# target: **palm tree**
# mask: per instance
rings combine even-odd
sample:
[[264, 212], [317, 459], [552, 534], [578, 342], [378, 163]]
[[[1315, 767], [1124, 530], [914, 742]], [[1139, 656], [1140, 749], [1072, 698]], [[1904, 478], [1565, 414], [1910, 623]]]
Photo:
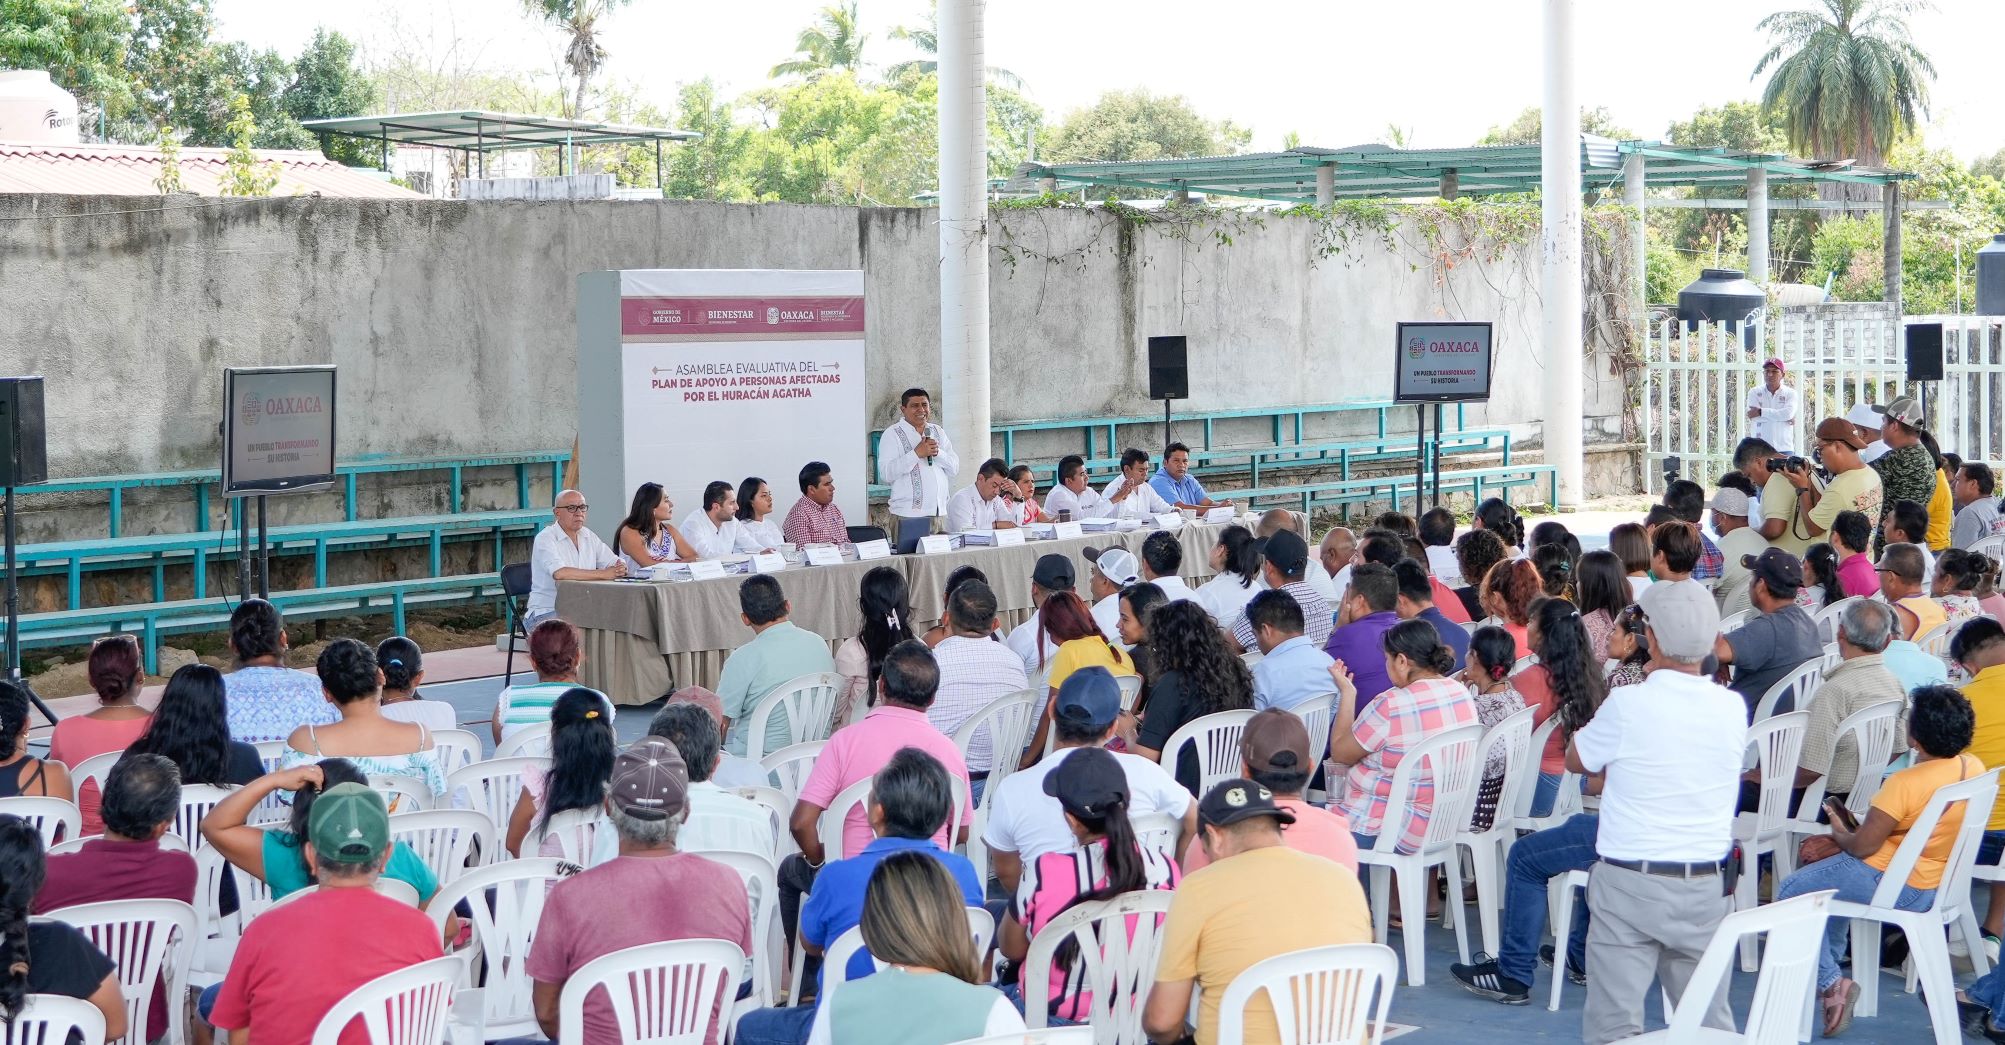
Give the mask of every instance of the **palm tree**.
[[572, 119], [582, 118], [589, 82], [604, 66], [608, 54], [601, 41], [598, 22], [614, 8], [629, 0], [522, 0], [525, 11], [532, 16], [540, 18], [566, 33], [569, 37], [563, 60], [576, 79], [569, 115]]
[[[937, 0], [934, 1], [925, 26], [920, 28], [896, 27], [889, 34], [890, 38], [910, 43], [921, 54], [928, 57], [895, 63], [885, 70], [887, 77], [897, 79], [909, 74], [922, 76], [937, 73], [938, 35]], [[989, 65], [985, 70], [988, 80], [1003, 88], [1021, 92], [1024, 83], [1018, 75], [1007, 69]]]
[[811, 79], [831, 70], [842, 69], [854, 72], [861, 72], [863, 49], [868, 36], [858, 31], [858, 0], [823, 7], [809, 26], [801, 31], [797, 39], [796, 57], [773, 67], [769, 75], [774, 78], [800, 73]]
[[1928, 83], [1936, 75], [1933, 64], [1911, 39], [1905, 17], [1931, 8], [1924, 0], [1820, 0], [1823, 9], [1776, 12], [1757, 24], [1770, 35], [1773, 46], [1757, 63], [1753, 76], [1774, 67], [1763, 94], [1764, 111], [1779, 116], [1791, 147], [1820, 160], [1852, 158], [1867, 167], [1882, 165], [1888, 148], [1926, 113]]

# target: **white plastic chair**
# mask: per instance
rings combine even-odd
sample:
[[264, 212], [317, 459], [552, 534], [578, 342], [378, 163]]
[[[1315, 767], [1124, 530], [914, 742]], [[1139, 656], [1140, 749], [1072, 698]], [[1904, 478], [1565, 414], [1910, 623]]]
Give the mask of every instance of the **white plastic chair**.
[[1550, 986], [1549, 1011], [1559, 1011], [1562, 988], [1567, 979], [1563, 966], [1568, 950], [1574, 904], [1574, 890], [1586, 890], [1590, 872], [1576, 869], [1551, 879], [1548, 884], [1549, 898], [1548, 909], [1554, 932], [1555, 964]]
[[[1981, 976], [1990, 968], [1970, 903], [1971, 871], [1983, 832], [1996, 799], [2000, 770], [1994, 769], [1979, 776], [1938, 789], [1909, 828], [1900, 847], [1895, 852], [1869, 904], [1832, 900], [1829, 906], [1831, 916], [1851, 919], [1851, 947], [1855, 955], [1879, 955], [1882, 923], [1899, 926], [1910, 943], [1909, 991], [1917, 977], [1924, 989], [1935, 1040], [1953, 1042], [1961, 1039], [1945, 927], [1957, 926], [1976, 973]], [[1947, 807], [1963, 802], [1962, 820], [1930, 906], [1923, 911], [1900, 911], [1893, 906]], [[1860, 989], [1854, 1015], [1865, 1019], [1877, 1015], [1880, 975], [1875, 962], [1858, 977]]]
[[1239, 776], [1242, 764], [1240, 740], [1244, 727], [1254, 714], [1252, 710], [1228, 710], [1198, 717], [1186, 723], [1172, 734], [1162, 750], [1162, 765], [1174, 772], [1184, 748], [1189, 745], [1196, 753], [1199, 772], [1198, 795], [1206, 793], [1216, 783]]
[[[1250, 669], [1256, 665], [1264, 658], [1264, 654], [1260, 651], [1256, 649], [1244, 652], [1241, 656], [1242, 663]], [[1231, 621], [1225, 622], [1229, 625]]]
[[[603, 849], [599, 837], [601, 831], [610, 832], [612, 828], [602, 808], [595, 807], [567, 810], [550, 817], [541, 835], [533, 838], [539, 847], [543, 838], [555, 837], [566, 861], [588, 869], [603, 861]], [[526, 852], [530, 847], [526, 840], [523, 846]]]
[[553, 724], [547, 721], [530, 724], [511, 734], [497, 744], [493, 758], [498, 759], [527, 756], [532, 757], [550, 757], [551, 751]]
[[73, 839], [80, 836], [81, 816], [79, 808], [69, 800], [51, 796], [13, 796], [0, 799], [0, 815], [12, 815], [28, 821], [40, 833], [45, 850], [62, 839]]
[[[247, 822], [253, 824], [274, 823], [288, 821], [290, 813], [290, 794], [281, 790], [275, 790], [264, 798], [250, 815]], [[264, 773], [272, 773], [279, 769], [287, 746], [285, 740], [254, 742]]]
[[1742, 610], [1722, 617], [1717, 630], [1720, 635], [1725, 635], [1737, 629], [1747, 622], [1757, 612], [1753, 610]]
[[1843, 663], [1843, 653], [1836, 642], [1825, 644], [1821, 661], [1823, 673], [1827, 675], [1837, 667]]
[[[1425, 981], [1426, 872], [1435, 864], [1443, 867], [1451, 900], [1461, 895], [1463, 881], [1456, 839], [1469, 820], [1483, 772], [1482, 726], [1474, 723], [1437, 732], [1407, 750], [1394, 771], [1386, 814], [1372, 849], [1359, 851], [1360, 865], [1369, 866], [1375, 940], [1388, 939], [1391, 878], [1396, 872], [1400, 894], [1408, 985], [1421, 986]], [[1434, 792], [1421, 848], [1409, 855], [1394, 851], [1425, 775]], [[1449, 902], [1461, 962], [1470, 958], [1463, 903]]]
[[80, 801], [86, 783], [95, 785], [101, 799], [110, 771], [125, 753], [123, 749], [104, 753], [85, 759], [69, 770], [73, 790]]
[[1823, 775], [1804, 789], [1795, 817], [1784, 824], [1785, 838], [1779, 841], [1774, 852], [1776, 881], [1780, 881], [1795, 870], [1796, 851], [1801, 838], [1825, 834], [1829, 827], [1816, 819], [1827, 793], [1845, 793], [1847, 806], [1862, 822], [1868, 806], [1882, 783], [1888, 763], [1893, 759], [1904, 701], [1891, 699], [1863, 707], [1840, 722], [1835, 731], [1838, 748], [1851, 738], [1856, 770], [1851, 779], [1834, 782]]
[[1114, 677], [1120, 692], [1120, 708], [1122, 712], [1132, 712], [1142, 688], [1143, 679], [1138, 675], [1124, 675]]
[[1821, 642], [1828, 644], [1837, 641], [1840, 625], [1840, 619], [1848, 606], [1862, 600], [1862, 597], [1852, 596], [1836, 602], [1815, 613], [1814, 620]]
[[[1788, 837], [1785, 829], [1789, 819], [1789, 808], [1809, 713], [1798, 710], [1757, 720], [1748, 732], [1748, 747], [1752, 749], [1759, 782], [1757, 809], [1751, 813], [1737, 813], [1732, 834], [1742, 847], [1744, 865], [1750, 872], [1739, 875], [1734, 889], [1734, 909], [1749, 910], [1758, 904], [1759, 857], [1774, 854]], [[1741, 938], [1742, 971], [1753, 972], [1756, 968], [1756, 941], [1751, 937]]]
[[784, 944], [780, 931], [778, 912], [777, 870], [775, 862], [766, 855], [739, 851], [705, 851], [700, 856], [736, 870], [746, 886], [750, 911], [750, 937], [755, 952], [748, 958], [745, 976], [753, 991], [739, 1006], [740, 1011], [778, 1005], [779, 987], [776, 972]]
[[1165, 813], [1151, 813], [1131, 816], [1131, 825], [1139, 845], [1144, 849], [1157, 848], [1173, 860], [1178, 860], [1177, 843], [1182, 826], [1181, 819]]
[[1320, 763], [1328, 747], [1337, 696], [1335, 690], [1308, 698], [1285, 709], [1303, 721], [1308, 735], [1312, 763]]
[[788, 829], [791, 812], [795, 800], [772, 787], [742, 787], [732, 789], [734, 794], [763, 806], [768, 811], [774, 840], [768, 854], [775, 864], [798, 850]]
[[462, 729], [435, 730], [430, 733], [442, 773], [448, 776], [456, 771], [481, 760], [482, 744], [478, 736], [470, 731]]
[[1515, 810], [1535, 790], [1541, 749], [1533, 749], [1532, 738], [1536, 707], [1525, 707], [1485, 729], [1479, 749], [1479, 757], [1486, 760], [1489, 752], [1501, 745], [1506, 763], [1495, 814], [1489, 827], [1481, 831], [1471, 830], [1467, 824], [1455, 835], [1455, 844], [1468, 848], [1478, 899], [1478, 910], [1484, 951], [1493, 955], [1500, 951], [1500, 914], [1502, 903], [1502, 877], [1508, 840], [1516, 836], [1508, 810]]
[[828, 739], [834, 730], [833, 716], [844, 682], [843, 677], [834, 671], [804, 675], [782, 683], [759, 699], [748, 716], [746, 738], [746, 758], [760, 762], [768, 751], [767, 736], [775, 715], [782, 717], [788, 742], [771, 749], [775, 751], [795, 744]]
[[[547, 772], [550, 766], [550, 758], [533, 756], [515, 756], [477, 762], [454, 772], [448, 777], [447, 798], [454, 807], [471, 809], [485, 815], [497, 828], [508, 823], [523, 790], [522, 773], [525, 768], [535, 766]], [[501, 846], [497, 844], [483, 849], [483, 862], [494, 863], [507, 857]]]
[[[874, 779], [865, 778], [850, 785], [836, 795], [818, 817], [816, 830], [823, 852], [824, 862], [845, 858], [843, 841], [844, 827], [850, 810], [865, 807]], [[789, 982], [798, 998], [802, 989], [805, 973], [805, 950], [800, 944], [798, 916]], [[805, 913], [807, 895], [802, 896], [800, 912]]]
[[976, 735], [985, 727], [991, 740], [991, 764], [985, 794], [990, 793], [1014, 770], [1035, 728], [1038, 691], [1025, 689], [996, 699], [968, 718], [953, 734], [953, 740], [965, 759]]
[[1823, 661], [1819, 658], [1805, 662], [1780, 678], [1767, 689], [1757, 703], [1753, 718], [1755, 725], [1774, 715], [1784, 695], [1792, 695], [1791, 711], [1807, 711], [1822, 683]]
[[200, 832], [200, 823], [213, 808], [231, 794], [234, 789], [203, 784], [184, 784], [181, 789], [180, 800], [173, 831], [187, 842], [196, 852], [206, 848], [208, 844]]
[[[50, 857], [78, 852], [89, 842], [102, 840], [104, 836], [100, 834], [72, 838], [46, 848], [45, 853]], [[170, 832], [164, 834], [157, 840], [160, 848], [165, 851], [188, 852], [188, 846], [176, 835]]]
[[[840, 984], [850, 981], [849, 968], [854, 958], [865, 946], [859, 924], [846, 930], [830, 943], [824, 954], [818, 1005], [830, 1004]], [[994, 931], [994, 919], [982, 906], [965, 907], [973, 947], [979, 961], [985, 959]], [[885, 962], [872, 957], [874, 968], [881, 971], [885, 966]]]
[[[244, 925], [272, 903], [269, 887], [261, 880], [227, 862], [219, 850], [206, 846], [193, 852], [197, 867], [195, 910], [197, 918], [197, 938], [187, 977], [188, 986], [204, 988], [220, 981], [229, 966]], [[226, 876], [233, 881], [238, 904], [236, 911], [226, 917], [219, 912], [222, 884]]]
[[458, 958], [442, 957], [397, 970], [371, 980], [349, 992], [320, 1019], [311, 1039], [311, 1045], [338, 1045], [343, 1029], [356, 1019], [362, 1022], [367, 1040], [374, 1045], [440, 1045], [444, 1043], [454, 986], [463, 968]]
[[424, 910], [442, 934], [448, 917], [463, 900], [470, 907], [471, 943], [455, 956], [465, 961], [469, 978], [476, 966], [484, 970], [484, 986], [472, 987], [468, 978], [456, 993], [453, 1022], [469, 1030], [471, 1040], [479, 1041], [540, 1034], [533, 1007], [532, 986], [525, 965], [549, 890], [560, 880], [560, 861], [553, 858], [524, 858], [478, 868], [441, 887]]
[[0, 1040], [13, 1045], [60, 1045], [74, 1038], [86, 1043], [104, 1042], [106, 1029], [104, 1015], [96, 1006], [85, 1000], [50, 994], [28, 994], [22, 1011], [11, 1021], [0, 1026]]
[[1083, 974], [1084, 987], [1091, 991], [1090, 1014], [1084, 1021], [1097, 1029], [1100, 1045], [1148, 1045], [1142, 1026], [1143, 1012], [1160, 956], [1164, 927], [1173, 894], [1163, 890], [1143, 890], [1123, 894], [1104, 901], [1079, 904], [1055, 917], [1031, 939], [1021, 978], [1026, 1024], [1033, 1029], [1044, 1028], [1049, 1022], [1051, 971], [1056, 950], [1066, 938], [1078, 939], [1074, 971]]
[[1090, 1026], [1069, 1026], [1057, 1028], [1044, 1028], [962, 1040], [948, 1045], [1095, 1045], [1095, 1030]]
[[[1531, 815], [1537, 789], [1538, 766], [1542, 761], [1552, 736], [1560, 724], [1556, 715], [1549, 715], [1533, 732], [1530, 743], [1533, 767], [1533, 784], [1519, 792], [1510, 826], [1513, 832], [1531, 833], [1557, 826], [1582, 810], [1582, 798], [1578, 774], [1563, 770], [1552, 807], [1546, 815], [1537, 817]], [[1509, 847], [1517, 841], [1508, 831], [1504, 837], [1504, 858], [1508, 857]], [[1499, 812], [1500, 817], [1505, 808], [1500, 801]]]
[[797, 800], [814, 763], [826, 745], [826, 740], [817, 740], [786, 747], [770, 753], [758, 760], [762, 768], [767, 771], [771, 785], [788, 799], [789, 804]]
[[1945, 661], [1949, 660], [1949, 647], [1961, 624], [1951, 625], [1945, 621], [1915, 641], [1922, 651]]
[[[421, 898], [415, 887], [400, 880], [379, 876], [372, 886], [373, 891], [379, 895], [413, 908], [421, 908]], [[266, 912], [294, 903], [317, 891], [318, 886], [309, 885], [270, 902], [263, 908]]]
[[183, 1005], [168, 1004], [168, 1027], [149, 1027], [147, 1020], [156, 984], [164, 983], [166, 999], [179, 999], [185, 995], [185, 975], [196, 940], [197, 917], [191, 904], [165, 899], [128, 899], [72, 906], [49, 912], [49, 918], [71, 925], [114, 962], [127, 1014], [127, 1034], [118, 1041], [141, 1045], [165, 1034], [170, 1042], [186, 1041]]
[[[1669, 1028], [1626, 1039], [1635, 1042], [1745, 1042], [1760, 1045], [1791, 1045], [1808, 1037], [1804, 1026], [1816, 989], [1818, 958], [1834, 891], [1820, 891], [1727, 915], [1717, 927], [1674, 1008], [1667, 1007]], [[1702, 1027], [1717, 991], [1726, 985], [1736, 945], [1766, 933], [1763, 957], [1743, 1035]]]
[[[609, 953], [584, 964], [565, 983], [559, 999], [559, 1045], [585, 1045], [584, 1005], [587, 995], [602, 989], [619, 1026], [619, 1040], [628, 1045], [665, 1045], [703, 1042], [734, 994], [744, 955], [734, 943], [710, 939], [690, 939], [642, 945]], [[716, 1036], [720, 1042], [726, 1036], [720, 1026]]]
[[1254, 963], [1231, 981], [1220, 1004], [1218, 1041], [1235, 1043], [1243, 1039], [1246, 1010], [1263, 992], [1275, 1013], [1280, 1045], [1362, 1045], [1383, 1040], [1399, 962], [1391, 948], [1376, 942], [1318, 947], [1287, 953]]
[[1537, 654], [1528, 654], [1517, 659], [1510, 670], [1508, 677], [1513, 678], [1541, 662]]
[[369, 774], [367, 779], [370, 787], [383, 796], [392, 813], [403, 813], [433, 809], [436, 799], [425, 781], [410, 776], [395, 774]]
[[432, 809], [392, 815], [389, 820], [392, 840], [402, 842], [424, 862], [442, 886], [466, 873], [475, 853], [486, 854], [499, 845], [495, 827], [482, 812], [462, 809]]

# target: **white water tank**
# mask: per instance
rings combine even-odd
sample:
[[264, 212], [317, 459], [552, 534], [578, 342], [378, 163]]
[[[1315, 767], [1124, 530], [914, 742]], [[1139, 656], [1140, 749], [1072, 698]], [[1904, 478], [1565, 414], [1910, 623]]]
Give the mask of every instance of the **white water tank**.
[[54, 84], [45, 70], [20, 70], [16, 71], [0, 71], [0, 141], [41, 144], [73, 144], [79, 142], [78, 103], [71, 93]]

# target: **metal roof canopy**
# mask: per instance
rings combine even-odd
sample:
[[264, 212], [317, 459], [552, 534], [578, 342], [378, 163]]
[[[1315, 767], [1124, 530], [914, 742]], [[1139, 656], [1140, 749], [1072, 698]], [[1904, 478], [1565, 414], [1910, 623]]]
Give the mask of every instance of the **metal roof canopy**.
[[396, 114], [303, 121], [303, 126], [310, 131], [405, 145], [418, 145], [478, 152], [531, 148], [687, 140], [701, 137], [696, 132], [590, 122], [552, 117], [471, 110], [462, 111]]
[[[1330, 198], [1433, 198], [1445, 195], [1486, 195], [1537, 191], [1541, 175], [1541, 151], [1538, 145], [1472, 147], [1448, 149], [1399, 149], [1373, 144], [1340, 149], [1304, 147], [1282, 152], [1171, 159], [1021, 165], [1011, 189], [1035, 191], [1038, 182], [1053, 179], [1060, 190], [1096, 186], [1244, 197], [1289, 202], [1318, 202], [1319, 168], [1333, 172]], [[1671, 145], [1653, 141], [1620, 141], [1583, 134], [1580, 148], [1583, 181], [1591, 192], [1620, 182], [1626, 155], [1642, 155], [1649, 186], [1712, 186], [1746, 188], [1749, 170], [1765, 170], [1769, 183], [1845, 182], [1880, 185], [1914, 179], [1913, 173], [1855, 168], [1847, 161], [1820, 163], [1774, 154]]]

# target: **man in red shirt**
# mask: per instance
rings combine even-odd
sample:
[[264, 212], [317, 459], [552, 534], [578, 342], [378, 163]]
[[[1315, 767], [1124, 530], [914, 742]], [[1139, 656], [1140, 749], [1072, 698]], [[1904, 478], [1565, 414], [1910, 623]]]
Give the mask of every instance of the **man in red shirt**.
[[[390, 825], [384, 798], [363, 784], [344, 782], [318, 796], [309, 815], [306, 857], [315, 865], [319, 885], [310, 894], [260, 914], [245, 929], [209, 1020], [215, 1027], [230, 1029], [233, 1045], [250, 1042], [307, 1042], [329, 1010], [352, 990], [378, 977], [443, 955], [441, 936], [423, 913], [373, 890], [390, 850]], [[358, 1020], [343, 1029], [341, 1045], [369, 1045], [365, 1030]]]
[[788, 512], [783, 523], [783, 536], [786, 541], [798, 545], [824, 543], [841, 545], [850, 543], [846, 522], [840, 507], [834, 504], [835, 487], [829, 465], [819, 461], [810, 461], [799, 473], [799, 484], [803, 495]]

